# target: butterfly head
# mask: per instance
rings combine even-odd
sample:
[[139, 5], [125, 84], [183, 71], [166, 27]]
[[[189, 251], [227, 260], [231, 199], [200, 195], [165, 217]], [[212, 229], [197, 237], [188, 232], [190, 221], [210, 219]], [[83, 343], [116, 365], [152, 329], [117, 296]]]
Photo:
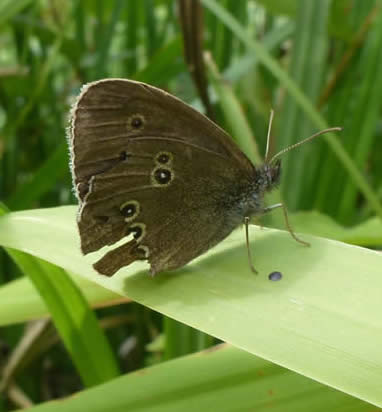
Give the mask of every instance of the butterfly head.
[[[243, 189], [240, 193], [240, 213], [238, 216], [245, 216], [252, 216], [261, 213], [264, 207], [263, 202], [264, 195], [272, 190], [279, 185], [281, 176], [281, 160], [278, 159], [270, 163], [266, 162], [254, 168], [254, 172], [253, 179], [246, 189], [248, 190]], [[244, 192], [244, 198], [242, 195]]]
[[271, 189], [276, 186], [279, 185], [281, 176], [281, 161], [282, 160], [278, 159], [272, 163], [268, 165], [268, 185], [269, 189]]
[[258, 176], [257, 181], [258, 186], [261, 191], [269, 191], [279, 185], [281, 176], [281, 161], [282, 160], [278, 159], [271, 163], [265, 163], [257, 169]]

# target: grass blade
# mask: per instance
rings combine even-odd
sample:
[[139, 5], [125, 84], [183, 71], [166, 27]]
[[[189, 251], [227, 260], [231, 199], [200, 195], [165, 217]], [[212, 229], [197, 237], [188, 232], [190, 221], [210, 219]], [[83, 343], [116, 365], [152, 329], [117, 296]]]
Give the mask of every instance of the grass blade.
[[[377, 405], [382, 405], [379, 377], [382, 373], [382, 330], [380, 316], [382, 305], [380, 294], [382, 279], [380, 275], [382, 255], [376, 252], [320, 238], [305, 235], [304, 239], [312, 243], [309, 249], [295, 243], [286, 232], [251, 228], [251, 239], [255, 238], [253, 253], [259, 276], [255, 277], [248, 267], [243, 231], [237, 231], [211, 251], [176, 273], [162, 274], [153, 279], [147, 276], [147, 267], [143, 262], [122, 270], [111, 279], [95, 274], [89, 263], [98, 257], [81, 257], [78, 246], [78, 237], [75, 227], [75, 207], [58, 208], [13, 213], [0, 218], [0, 244], [28, 252], [86, 277], [115, 292], [129, 297], [157, 311], [254, 354]], [[280, 283], [270, 282], [267, 275], [274, 270], [282, 271], [284, 278]]]
[[[271, 408], [275, 412], [290, 412], [303, 411], [320, 412], [325, 409], [334, 412], [376, 412], [376, 407], [298, 375], [232, 347], [223, 346], [213, 351], [207, 351], [175, 360], [124, 376], [111, 382], [83, 392], [74, 397], [54, 402], [50, 402], [31, 409], [31, 412], [79, 412], [85, 410], [96, 412], [111, 411], [115, 412], [136, 411], [171, 412], [208, 411], [208, 410], [225, 412], [244, 411], [267, 411]], [[126, 387], [130, 389], [127, 394]]]

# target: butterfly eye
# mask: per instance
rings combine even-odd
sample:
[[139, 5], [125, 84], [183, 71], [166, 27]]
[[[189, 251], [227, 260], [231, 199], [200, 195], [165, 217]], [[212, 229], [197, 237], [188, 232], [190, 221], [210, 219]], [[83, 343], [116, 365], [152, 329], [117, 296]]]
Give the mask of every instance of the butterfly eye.
[[145, 233], [145, 225], [141, 223], [137, 223], [139, 224], [135, 224], [129, 227], [128, 232], [128, 234], [133, 234], [134, 239], [138, 242], [144, 237]]
[[131, 124], [134, 128], [139, 128], [142, 124], [142, 123], [141, 119], [137, 117], [138, 118], [133, 118]]
[[164, 164], [170, 163], [172, 160], [172, 154], [168, 152], [161, 152], [157, 154], [155, 159], [157, 163]]
[[125, 202], [121, 205], [120, 210], [121, 214], [125, 217], [125, 222], [129, 222], [133, 220], [138, 216], [140, 211], [140, 207], [138, 202], [134, 200], [133, 200]]
[[128, 122], [129, 125], [134, 129], [138, 129], [142, 128], [143, 125], [145, 120], [143, 116], [139, 114], [131, 116]]
[[171, 181], [173, 176], [171, 170], [164, 168], [160, 167], [160, 168], [155, 169], [153, 175], [154, 182], [160, 185], [167, 185]]

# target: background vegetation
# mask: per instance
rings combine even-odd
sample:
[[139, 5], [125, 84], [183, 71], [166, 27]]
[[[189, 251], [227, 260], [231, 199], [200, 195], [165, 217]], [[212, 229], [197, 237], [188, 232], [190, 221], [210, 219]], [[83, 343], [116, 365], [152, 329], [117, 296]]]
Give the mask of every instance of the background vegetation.
[[[112, 281], [96, 278], [87, 261], [78, 255], [73, 207], [55, 208], [75, 204], [68, 165], [68, 149], [65, 137], [69, 110], [83, 83], [106, 77], [122, 77], [144, 81], [171, 92], [206, 113], [230, 133], [257, 165], [261, 160], [271, 107], [275, 109], [274, 150], [281, 149], [327, 126], [343, 126], [341, 135], [328, 135], [284, 156], [281, 191], [268, 201], [284, 198], [296, 230], [378, 250], [382, 243], [382, 141], [381, 137], [382, 53], [382, 3], [378, 0], [199, 1], [135, 0], [122, 1], [2, 0], [0, 7], [0, 191], [0, 244], [5, 247], [0, 256], [0, 368], [0, 412], [41, 403], [36, 410], [154, 410], [259, 410], [270, 407], [281, 410], [373, 410], [382, 405], [381, 388], [382, 308], [378, 292], [382, 287], [380, 254], [325, 240], [312, 239], [312, 250], [301, 252], [283, 233], [255, 230], [255, 264], [268, 269], [269, 261], [297, 274], [292, 283], [286, 278], [277, 290], [265, 277], [254, 281], [248, 271], [241, 231], [199, 262], [177, 275], [149, 280], [138, 265]], [[192, 356], [183, 356], [217, 344], [219, 338], [234, 345]], [[58, 404], [43, 403], [89, 387], [77, 397]], [[275, 212], [266, 225], [285, 228], [282, 217]], [[254, 297], [247, 291], [257, 289]]]

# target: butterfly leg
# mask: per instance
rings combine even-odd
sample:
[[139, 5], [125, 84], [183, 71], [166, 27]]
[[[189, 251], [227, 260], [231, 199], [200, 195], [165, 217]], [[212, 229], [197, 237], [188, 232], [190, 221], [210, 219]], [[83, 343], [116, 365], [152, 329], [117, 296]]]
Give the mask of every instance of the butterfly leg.
[[249, 241], [249, 233], [248, 229], [250, 217], [245, 217], [244, 219], [246, 234], [246, 243], [248, 259], [249, 264], [251, 271], [255, 274], [257, 274], [258, 273], [254, 266], [253, 266], [250, 248]]
[[278, 203], [267, 207], [262, 210], [264, 214], [281, 207], [283, 211], [285, 222], [287, 228], [292, 237], [298, 242], [306, 246], [310, 246], [309, 242], [304, 241], [297, 237], [297, 236], [294, 232], [289, 222], [289, 220], [287, 210], [283, 203]]

